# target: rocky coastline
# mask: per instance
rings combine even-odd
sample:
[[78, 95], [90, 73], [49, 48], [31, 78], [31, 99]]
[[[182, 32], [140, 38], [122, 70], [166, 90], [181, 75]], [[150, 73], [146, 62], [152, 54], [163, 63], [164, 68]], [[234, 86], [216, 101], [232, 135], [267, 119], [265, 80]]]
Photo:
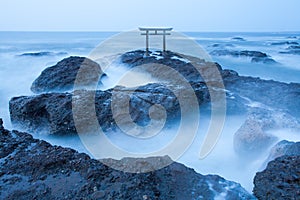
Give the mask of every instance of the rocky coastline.
[[[234, 147], [237, 154], [242, 157], [254, 157], [272, 147], [266, 169], [257, 173], [254, 182], [253, 196], [236, 183], [224, 179], [216, 175], [210, 175], [204, 176], [176, 162], [162, 169], [148, 173], [141, 173], [131, 174], [115, 170], [88, 156], [71, 149], [53, 146], [46, 142], [32, 138], [30, 134], [17, 131], [7, 131], [0, 123], [1, 139], [0, 197], [16, 199], [22, 197], [44, 199], [157, 199], [247, 199], [297, 199], [300, 193], [299, 176], [299, 143], [292, 144], [287, 141], [276, 144], [277, 138], [267, 131], [274, 129], [286, 128], [300, 131], [300, 100], [300, 84], [296, 83], [289, 84], [270, 80], [263, 80], [259, 78], [241, 76], [233, 70], [224, 70], [219, 64], [169, 51], [165, 52], [150, 52], [150, 56], [145, 57], [145, 51], [137, 50], [131, 52], [127, 52], [120, 56], [118, 61], [125, 65], [130, 69], [139, 66], [144, 66], [140, 69], [156, 78], [160, 81], [132, 88], [119, 86], [104, 91], [90, 89], [101, 84], [101, 77], [105, 75], [100, 66], [95, 62], [89, 59], [81, 57], [69, 57], [46, 69], [41, 74], [33, 83], [31, 89], [37, 95], [15, 97], [10, 100], [9, 107], [12, 124], [18, 129], [30, 132], [39, 131], [56, 135], [71, 135], [77, 134], [72, 108], [72, 103], [77, 103], [85, 112], [88, 108], [84, 107], [87, 101], [92, 99], [95, 104], [95, 111], [97, 120], [105, 132], [115, 131], [118, 127], [117, 121], [127, 124], [121, 109], [117, 110], [118, 116], [113, 116], [112, 103], [113, 98], [120, 105], [128, 106], [122, 101], [128, 99], [129, 111], [132, 121], [142, 126], [146, 126], [150, 120], [149, 109], [158, 104], [166, 109], [166, 123], [179, 119], [182, 111], [179, 99], [183, 99], [185, 103], [190, 104], [186, 86], [182, 85], [173, 77], [178, 73], [183, 77], [191, 87], [196, 97], [200, 109], [210, 112], [211, 95], [210, 88], [225, 93], [226, 111], [228, 115], [243, 114], [247, 116], [245, 121], [240, 128], [234, 135]], [[274, 63], [272, 59], [267, 55], [260, 52], [221, 52], [222, 55], [243, 56], [251, 57], [253, 62]], [[151, 163], [170, 158], [166, 157], [161, 158], [157, 157], [150, 160], [138, 159], [133, 162]], [[174, 74], [165, 73], [155, 66], [166, 66], [174, 70]], [[79, 70], [83, 70], [79, 89], [75, 87], [77, 76]], [[132, 162], [129, 157], [119, 161], [111, 161], [126, 166], [126, 162]], [[284, 168], [284, 173], [275, 184], [273, 180]], [[64, 181], [64, 188], [59, 187], [59, 181]], [[82, 125], [89, 120], [82, 117]], [[96, 73], [89, 73], [90, 69]], [[155, 117], [160, 120], [161, 115]]]

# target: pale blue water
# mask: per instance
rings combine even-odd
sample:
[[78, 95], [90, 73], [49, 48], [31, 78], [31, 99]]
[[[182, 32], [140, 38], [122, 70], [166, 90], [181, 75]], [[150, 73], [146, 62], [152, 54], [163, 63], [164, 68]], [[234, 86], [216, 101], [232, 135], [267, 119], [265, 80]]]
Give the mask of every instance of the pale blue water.
[[[33, 95], [30, 89], [31, 84], [43, 69], [54, 64], [64, 58], [72, 55], [87, 56], [98, 45], [105, 40], [117, 33], [111, 32], [0, 32], [0, 117], [4, 119], [5, 126], [10, 129], [13, 128], [10, 123], [8, 107], [9, 99], [15, 96], [26, 95]], [[247, 76], [253, 76], [285, 82], [300, 82], [300, 55], [281, 54], [280, 51], [286, 51], [289, 45], [271, 45], [271, 43], [280, 42], [296, 42], [300, 43], [300, 33], [204, 33], [189, 32], [184, 33], [198, 42], [208, 53], [216, 49], [243, 50], [254, 50], [266, 53], [279, 63], [271, 65], [255, 63], [251, 63], [249, 59], [245, 58], [235, 58], [228, 56], [221, 57], [213, 56], [212, 59], [222, 65], [223, 68], [236, 70], [239, 74]], [[243, 122], [243, 118], [231, 118], [226, 121], [223, 135], [215, 151], [206, 160], [200, 161], [198, 159], [199, 148], [202, 139], [196, 140], [191, 147], [180, 160], [180, 161], [204, 174], [211, 173], [218, 174], [228, 179], [239, 182], [250, 191], [252, 186], [252, 179], [256, 171], [260, 169], [260, 165], [264, 160], [253, 163], [246, 163], [247, 169], [243, 164], [239, 163], [232, 149], [232, 135]], [[34, 135], [37, 137], [45, 139], [54, 144], [75, 148], [80, 151], [86, 152], [86, 149], [80, 144], [79, 138], [66, 137], [62, 139], [55, 137], [50, 137], [43, 135]], [[51, 52], [51, 55], [43, 56], [18, 56], [24, 53], [31, 53], [34, 52]], [[242, 37], [245, 41], [232, 40], [233, 37]], [[220, 47], [213, 47], [214, 44], [219, 44]]]

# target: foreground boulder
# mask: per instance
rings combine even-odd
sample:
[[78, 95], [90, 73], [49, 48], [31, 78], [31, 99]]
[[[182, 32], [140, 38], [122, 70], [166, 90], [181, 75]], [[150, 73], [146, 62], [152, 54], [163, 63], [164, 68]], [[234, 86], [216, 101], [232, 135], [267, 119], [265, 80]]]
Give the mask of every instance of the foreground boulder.
[[[256, 199], [248, 193], [238, 184], [234, 182], [228, 181], [216, 175], [208, 175], [204, 176], [196, 173], [193, 169], [188, 168], [181, 164], [175, 162], [164, 168], [155, 171], [144, 173], [128, 173], [112, 169], [98, 161], [91, 158], [85, 154], [76, 152], [75, 150], [51, 145], [44, 141], [34, 139], [29, 134], [16, 131], [11, 132], [4, 129], [2, 125], [2, 120], [0, 120], [0, 199], [131, 199], [136, 200], [145, 199], [215, 199], [219, 198], [226, 199]], [[133, 159], [137, 163], [141, 163], [137, 166], [150, 165], [155, 165], [155, 162], [161, 162], [165, 159], [171, 159], [167, 157], [156, 157], [158, 158], [140, 159]], [[119, 162], [119, 165], [126, 166], [127, 161], [132, 161], [132, 159], [124, 159], [120, 161], [113, 161], [114, 163]]]
[[76, 57], [72, 56], [64, 59], [55, 65], [51, 67], [46, 68], [40, 75], [33, 83], [30, 89], [35, 93], [55, 92], [62, 91], [68, 91], [73, 90], [75, 80], [79, 71], [80, 71], [81, 76], [79, 77], [81, 86], [94, 86], [93, 84], [98, 82], [104, 74], [101, 69], [100, 65], [93, 61], [87, 58], [83, 57]]
[[287, 199], [292, 200], [298, 200], [300, 196], [300, 155], [296, 156], [283, 156], [276, 159], [270, 162], [265, 170], [257, 173], [254, 179], [254, 187], [253, 191], [255, 196], [260, 200], [270, 200], [268, 199], [285, 200]]

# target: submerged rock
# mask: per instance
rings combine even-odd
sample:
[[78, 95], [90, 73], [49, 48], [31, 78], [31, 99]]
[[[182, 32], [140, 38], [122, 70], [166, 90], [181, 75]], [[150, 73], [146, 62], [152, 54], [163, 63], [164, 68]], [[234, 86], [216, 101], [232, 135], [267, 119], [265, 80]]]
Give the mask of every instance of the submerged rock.
[[247, 51], [249, 50], [240, 51], [223, 49], [221, 50], [215, 50], [210, 53], [211, 55], [218, 56], [225, 56], [242, 57], [247, 57], [251, 58], [251, 62], [259, 62], [267, 64], [273, 64], [277, 62], [271, 58], [270, 57], [270, 56], [265, 53], [264, 53], [257, 51]]
[[283, 42], [276, 42], [270, 44], [272, 45], [299, 45], [299, 43], [294, 41], [285, 41]]
[[[104, 74], [101, 69], [100, 65], [93, 61], [87, 58], [83, 57], [68, 57], [59, 62], [55, 65], [51, 67], [46, 68], [40, 75], [32, 84], [31, 89], [34, 93], [56, 92], [65, 91], [69, 91], [73, 90], [74, 85], [76, 78], [79, 83], [81, 87], [96, 87], [95, 83], [97, 83]], [[80, 76], [77, 76], [79, 71], [80, 71]]]
[[254, 180], [254, 188], [253, 190], [254, 194], [258, 199], [263, 200], [275, 199], [278, 200], [287, 200], [285, 199], [295, 200], [299, 199], [300, 193], [300, 156], [282, 156], [269, 163], [266, 169], [261, 172], [256, 173]]
[[232, 40], [241, 41], [246, 41], [244, 38], [240, 37], [233, 37]]
[[[92, 159], [87, 155], [68, 148], [53, 146], [44, 141], [35, 139], [30, 135], [26, 133], [15, 131], [10, 132], [4, 129], [0, 120], [0, 196], [1, 199], [131, 199], [135, 200], [146, 199], [216, 199], [218, 196], [226, 199], [256, 199], [251, 195], [237, 183], [228, 181], [217, 175], [202, 175], [197, 173], [192, 169], [188, 168], [181, 164], [174, 162], [168, 166], [161, 169], [145, 173], [127, 173], [113, 169], [96, 160]], [[171, 159], [167, 157], [154, 157], [152, 158], [128, 158], [114, 162], [124, 166], [128, 160], [155, 166], [155, 162], [160, 162]]]
[[300, 45], [294, 45], [290, 46], [286, 49], [287, 51], [280, 52], [280, 53], [285, 54], [293, 54], [300, 55]]
[[67, 53], [65, 52], [57, 52], [59, 53], [45, 51], [45, 52], [43, 51], [41, 52], [32, 52], [24, 53], [18, 56], [30, 56], [35, 57], [50, 56], [56, 56], [67, 55]]

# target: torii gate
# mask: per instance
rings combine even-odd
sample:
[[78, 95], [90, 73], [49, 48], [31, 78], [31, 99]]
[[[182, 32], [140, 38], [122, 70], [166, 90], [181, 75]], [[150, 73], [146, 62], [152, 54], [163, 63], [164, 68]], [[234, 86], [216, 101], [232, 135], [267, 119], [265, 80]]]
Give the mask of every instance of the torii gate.
[[162, 35], [163, 37], [163, 51], [166, 51], [166, 35], [172, 35], [166, 31], [170, 31], [174, 28], [169, 27], [167, 28], [157, 28], [153, 27], [149, 28], [145, 27], [139, 27], [140, 32], [141, 31], [145, 31], [146, 32], [140, 34], [146, 36], [146, 54], [148, 57], [149, 53], [149, 35]]

